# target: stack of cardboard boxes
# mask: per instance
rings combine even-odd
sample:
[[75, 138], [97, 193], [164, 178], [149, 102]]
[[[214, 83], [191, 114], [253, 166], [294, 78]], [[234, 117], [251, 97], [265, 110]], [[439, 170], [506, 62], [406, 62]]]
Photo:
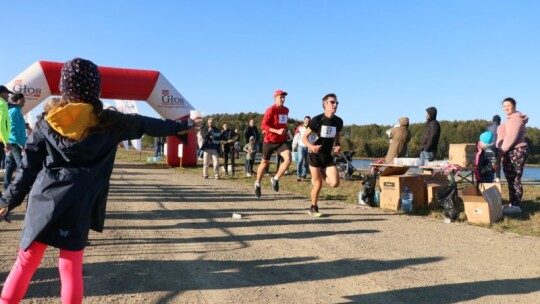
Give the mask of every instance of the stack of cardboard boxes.
[[[384, 209], [396, 211], [401, 209], [401, 194], [407, 186], [413, 194], [413, 206], [415, 210], [427, 206], [431, 208], [439, 208], [436, 193], [448, 185], [448, 177], [440, 173], [434, 173], [431, 171], [426, 171], [422, 174], [404, 174], [408, 171], [409, 167], [405, 166], [394, 166], [390, 165], [384, 169], [379, 178], [379, 185], [381, 189], [380, 196], [380, 207]], [[459, 195], [463, 201], [465, 208], [465, 213], [469, 222], [474, 223], [492, 223], [502, 218], [502, 209], [501, 188], [500, 183], [491, 183], [489, 184], [471, 185], [459, 191]], [[449, 162], [472, 170], [475, 166], [476, 148], [476, 144], [450, 144], [449, 153]]]

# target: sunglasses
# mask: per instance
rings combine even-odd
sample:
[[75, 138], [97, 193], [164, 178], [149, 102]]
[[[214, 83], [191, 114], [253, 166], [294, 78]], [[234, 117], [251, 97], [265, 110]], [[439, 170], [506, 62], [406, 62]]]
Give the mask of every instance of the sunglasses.
[[332, 104], [332, 105], [336, 104], [337, 106], [339, 103], [339, 102], [335, 100], [329, 100], [331, 101], [326, 101], [328, 102]]

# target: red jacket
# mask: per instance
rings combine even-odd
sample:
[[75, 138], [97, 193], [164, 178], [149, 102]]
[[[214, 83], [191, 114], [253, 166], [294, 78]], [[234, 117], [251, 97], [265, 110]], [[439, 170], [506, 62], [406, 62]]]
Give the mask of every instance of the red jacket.
[[287, 141], [287, 134], [286, 130], [282, 135], [275, 134], [277, 133], [270, 132], [270, 128], [276, 129], [287, 128], [287, 125], [289, 109], [284, 106], [279, 107], [274, 104], [267, 109], [263, 117], [261, 125], [261, 129], [265, 131], [264, 139], [264, 143], [282, 143]]

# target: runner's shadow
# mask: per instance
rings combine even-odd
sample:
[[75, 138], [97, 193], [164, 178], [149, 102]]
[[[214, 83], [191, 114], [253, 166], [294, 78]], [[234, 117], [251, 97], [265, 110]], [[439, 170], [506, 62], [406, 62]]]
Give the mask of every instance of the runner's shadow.
[[[250, 287], [271, 286], [292, 283], [344, 278], [372, 273], [437, 262], [443, 259], [438, 257], [419, 258], [396, 260], [366, 260], [344, 259], [332, 261], [320, 261], [315, 257], [297, 257], [293, 258], [284, 258], [241, 261], [195, 260], [178, 261], [166, 260], [104, 262], [84, 264], [85, 296], [104, 296], [162, 292], [168, 294], [157, 303], [169, 303], [173, 299], [188, 291], [235, 289]], [[44, 268], [37, 271], [25, 299], [52, 297], [58, 298], [58, 272], [56, 268]]]
[[480, 298], [488, 296], [527, 294], [540, 291], [540, 276], [539, 278], [519, 279], [510, 279], [463, 283], [436, 285], [410, 288], [358, 295], [345, 297], [348, 301], [341, 303], [424, 303], [429, 304], [433, 303], [442, 304], [449, 304], [473, 301]]
[[315, 239], [320, 237], [324, 237], [336, 235], [348, 235], [371, 234], [379, 233], [379, 230], [361, 229], [355, 230], [333, 231], [319, 231], [279, 233], [272, 234], [238, 235], [216, 236], [196, 236], [190, 235], [184, 238], [132, 238], [126, 237], [119, 240], [115, 238], [105, 238], [93, 239], [91, 243], [91, 247], [130, 245], [141, 245], [178, 244], [190, 244], [219, 243], [233, 243], [246, 244], [249, 242], [264, 240], [279, 240], [302, 239]]

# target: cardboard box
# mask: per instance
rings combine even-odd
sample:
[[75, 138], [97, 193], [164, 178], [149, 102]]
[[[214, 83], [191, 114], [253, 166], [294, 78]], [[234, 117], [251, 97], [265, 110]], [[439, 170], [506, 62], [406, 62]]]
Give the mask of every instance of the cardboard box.
[[494, 182], [492, 183], [480, 183], [479, 185], [479, 189], [483, 191], [488, 189], [494, 186], [498, 188], [500, 194], [501, 193], [502, 193], [501, 183], [499, 182]]
[[489, 224], [499, 220], [503, 217], [502, 208], [502, 203], [501, 194], [498, 187], [496, 185], [492, 185], [488, 188], [479, 189], [474, 185], [473, 185], [461, 190], [461, 197], [463, 201], [465, 209], [465, 213], [468, 221], [472, 223], [480, 223]]
[[439, 205], [437, 197], [437, 192], [447, 186], [446, 184], [434, 183], [427, 183], [426, 186], [426, 203], [429, 208], [434, 209], [438, 208]]
[[425, 172], [424, 175], [424, 182], [427, 186], [427, 184], [432, 184], [447, 185], [448, 183], [448, 176], [445, 175], [441, 173], [436, 173], [432, 174], [431, 172]]
[[477, 151], [476, 144], [449, 144], [449, 163], [460, 165], [462, 167], [475, 167], [476, 153]]
[[384, 176], [381, 174], [379, 181], [379, 185], [381, 189], [380, 198], [380, 208], [397, 211], [401, 209], [401, 194], [403, 191], [406, 185], [413, 194], [413, 208], [422, 208], [425, 204], [425, 199], [424, 176], [416, 174], [414, 175], [396, 175]]

